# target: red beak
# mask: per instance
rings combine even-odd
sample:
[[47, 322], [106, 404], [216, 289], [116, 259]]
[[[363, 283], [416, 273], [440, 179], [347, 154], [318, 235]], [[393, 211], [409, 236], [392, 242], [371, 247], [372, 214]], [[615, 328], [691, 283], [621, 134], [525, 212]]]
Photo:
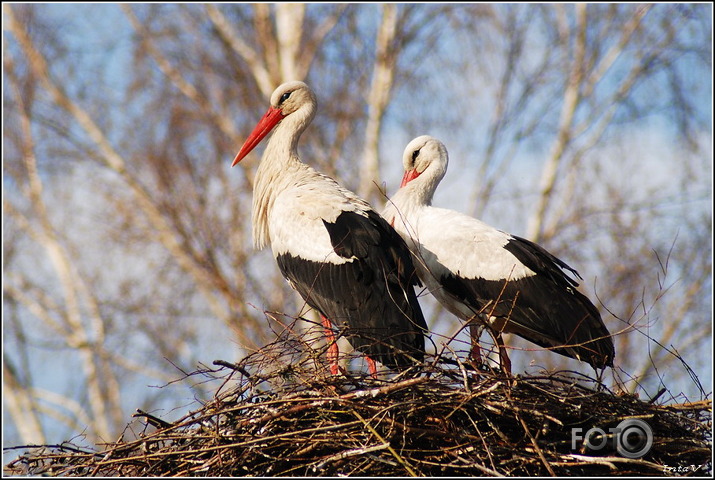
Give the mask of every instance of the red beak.
[[241, 148], [234, 160], [231, 166], [233, 167], [243, 159], [248, 153], [254, 149], [257, 145], [284, 117], [281, 110], [271, 106], [258, 123]]
[[418, 177], [421, 173], [422, 172], [419, 172], [415, 169], [407, 171], [406, 171], [404, 175], [401, 183], [400, 188], [404, 187], [408, 183]]

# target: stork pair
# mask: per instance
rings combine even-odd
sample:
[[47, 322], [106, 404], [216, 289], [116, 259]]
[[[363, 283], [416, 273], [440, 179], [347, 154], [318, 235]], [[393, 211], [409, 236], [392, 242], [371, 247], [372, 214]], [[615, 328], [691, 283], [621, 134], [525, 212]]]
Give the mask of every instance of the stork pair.
[[435, 190], [446, 171], [449, 156], [443, 144], [433, 137], [421, 136], [409, 143], [403, 157], [405, 172], [400, 190], [389, 200], [382, 215], [351, 191], [301, 161], [297, 153], [297, 141], [315, 116], [317, 101], [313, 91], [303, 82], [294, 81], [281, 85], [272, 93], [270, 107], [239, 151], [231, 166], [241, 161], [269, 132], [273, 131], [255, 176], [252, 219], [255, 248], [261, 249], [269, 243], [281, 273], [311, 307], [319, 312], [329, 343], [328, 357], [333, 375], [338, 373], [338, 348], [335, 341], [334, 326], [343, 331], [353, 347], [366, 355], [370, 374], [376, 376], [375, 360], [392, 369], [403, 369], [423, 361], [427, 326], [414, 290], [422, 282], [449, 311], [470, 324], [474, 356], [479, 359], [478, 339], [482, 330], [488, 328], [499, 344], [502, 366], [508, 371], [511, 365], [501, 342], [501, 332], [514, 333], [538, 345], [601, 368], [613, 365], [614, 345], [596, 307], [576, 289], [578, 283], [563, 271], [577, 272], [536, 244], [495, 229], [475, 219], [453, 211], [430, 207]]

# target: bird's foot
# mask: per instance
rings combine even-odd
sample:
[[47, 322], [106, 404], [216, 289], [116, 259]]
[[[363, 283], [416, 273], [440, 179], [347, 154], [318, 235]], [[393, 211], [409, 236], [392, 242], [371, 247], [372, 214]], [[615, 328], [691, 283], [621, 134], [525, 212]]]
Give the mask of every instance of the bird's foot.
[[369, 372], [371, 377], [376, 380], [378, 378], [376, 364], [374, 360], [368, 356], [366, 355], [365, 357]]

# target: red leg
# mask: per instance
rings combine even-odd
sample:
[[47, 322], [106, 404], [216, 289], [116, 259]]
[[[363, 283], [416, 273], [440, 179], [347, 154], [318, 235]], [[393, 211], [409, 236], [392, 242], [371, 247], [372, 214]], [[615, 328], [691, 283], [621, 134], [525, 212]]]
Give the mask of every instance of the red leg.
[[375, 362], [373, 359], [366, 355], [365, 354], [365, 358], [368, 366], [368, 369], [372, 378], [377, 379], [377, 370]]
[[511, 362], [508, 356], [507, 350], [503, 341], [501, 333], [499, 333], [496, 337], [497, 346], [499, 347], [500, 363], [502, 369], [507, 375], [511, 375]]
[[480, 334], [480, 330], [479, 326], [471, 322], [469, 326], [470, 330], [471, 343], [470, 358], [472, 359], [476, 366], [480, 366], [482, 364], [482, 360], [481, 349], [479, 343]]
[[336, 375], [339, 373], [339, 363], [338, 365], [339, 350], [332, 328], [332, 324], [329, 319], [320, 314], [322, 324], [323, 324], [328, 343], [327, 357], [330, 365], [331, 374]]

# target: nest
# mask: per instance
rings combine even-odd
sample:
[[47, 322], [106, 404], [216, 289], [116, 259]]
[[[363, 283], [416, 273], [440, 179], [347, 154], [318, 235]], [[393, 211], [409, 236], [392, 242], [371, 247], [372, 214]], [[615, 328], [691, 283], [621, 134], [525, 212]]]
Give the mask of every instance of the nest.
[[602, 383], [571, 371], [534, 376], [508, 376], [488, 369], [472, 370], [457, 360], [446, 364], [435, 358], [418, 371], [408, 371], [380, 380], [354, 373], [330, 376], [321, 360], [321, 352], [305, 348], [306, 343], [283, 339], [235, 363], [215, 361], [216, 367], [193, 373], [221, 383], [213, 399], [172, 424], [140, 410], [135, 414], [146, 422], [136, 438], [101, 445], [96, 451], [67, 443], [30, 449], [5, 466], [5, 474], [76, 476], [372, 476], [493, 476], [712, 475], [711, 400], [663, 406], [607, 391]]

